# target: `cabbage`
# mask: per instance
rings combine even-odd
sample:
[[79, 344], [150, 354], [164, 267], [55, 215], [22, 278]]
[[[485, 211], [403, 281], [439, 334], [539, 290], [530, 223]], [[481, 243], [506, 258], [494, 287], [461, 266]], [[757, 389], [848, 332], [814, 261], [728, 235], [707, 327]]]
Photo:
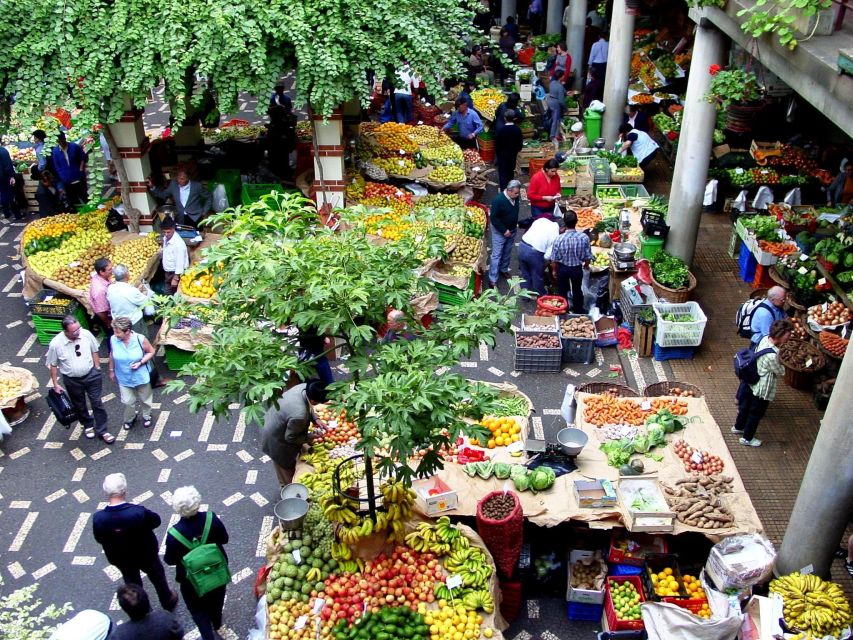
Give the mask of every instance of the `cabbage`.
[[516, 490], [523, 492], [530, 488], [530, 483], [528, 475], [526, 471], [522, 474], [518, 474], [511, 476]]
[[606, 454], [609, 465], [618, 468], [629, 461], [634, 450], [633, 443], [630, 439], [623, 439], [621, 440], [610, 440], [602, 444], [599, 448]]
[[526, 476], [528, 471], [526, 467], [518, 464], [511, 465], [510, 476], [513, 480], [516, 476]]
[[538, 491], [543, 491], [549, 489], [554, 484], [555, 478], [554, 470], [547, 467], [540, 467], [531, 472], [530, 477], [530, 484], [533, 490]]
[[506, 479], [510, 477], [511, 465], [503, 462], [499, 462], [494, 464], [494, 475], [499, 479]]
[[650, 447], [666, 445], [666, 429], [661, 425], [654, 425], [648, 428], [647, 435], [650, 443]]
[[648, 451], [651, 445], [649, 441], [649, 435], [642, 435], [634, 438], [633, 443], [633, 451], [636, 453], [644, 453]]

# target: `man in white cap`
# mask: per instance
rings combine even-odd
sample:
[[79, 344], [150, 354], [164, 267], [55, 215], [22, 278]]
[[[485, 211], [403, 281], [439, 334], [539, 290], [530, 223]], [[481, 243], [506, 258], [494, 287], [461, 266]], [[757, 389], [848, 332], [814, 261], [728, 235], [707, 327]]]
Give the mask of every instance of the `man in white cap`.
[[576, 155], [582, 154], [588, 152], [591, 147], [584, 131], [583, 123], [579, 121], [570, 126], [573, 138], [573, 142], [571, 150], [571, 154]]

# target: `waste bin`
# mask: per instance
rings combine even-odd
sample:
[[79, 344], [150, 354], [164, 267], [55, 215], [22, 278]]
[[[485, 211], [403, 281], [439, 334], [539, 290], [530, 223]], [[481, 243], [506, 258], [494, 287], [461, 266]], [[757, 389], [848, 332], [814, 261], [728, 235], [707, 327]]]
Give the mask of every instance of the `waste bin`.
[[641, 251], [642, 257], [646, 259], [652, 259], [658, 252], [662, 250], [664, 243], [664, 239], [653, 237], [647, 237], [644, 235], [640, 235]]
[[584, 128], [588, 140], [591, 141], [601, 137], [601, 129], [602, 113], [588, 109], [584, 113]]

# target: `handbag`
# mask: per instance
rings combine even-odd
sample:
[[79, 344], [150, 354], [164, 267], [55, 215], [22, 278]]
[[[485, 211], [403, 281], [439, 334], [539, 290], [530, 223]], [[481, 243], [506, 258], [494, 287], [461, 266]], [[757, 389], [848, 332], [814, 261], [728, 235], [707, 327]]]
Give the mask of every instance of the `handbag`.
[[[149, 383], [153, 389], [160, 386], [160, 379], [161, 377], [158, 369], [157, 369], [151, 365], [151, 361], [149, 361], [145, 364], [149, 373]], [[142, 349], [141, 339], [137, 334], [137, 339], [140, 346]], [[144, 354], [144, 348], [143, 351]]]

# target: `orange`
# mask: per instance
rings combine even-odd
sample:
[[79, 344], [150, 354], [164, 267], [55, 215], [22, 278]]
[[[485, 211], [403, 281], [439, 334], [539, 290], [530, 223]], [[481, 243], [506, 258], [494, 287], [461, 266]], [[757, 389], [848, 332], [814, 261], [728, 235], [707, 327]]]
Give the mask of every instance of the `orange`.
[[479, 439], [475, 438], [473, 438], [470, 440], [470, 444], [473, 446], [479, 446]]
[[490, 449], [494, 449], [496, 445], [496, 441], [494, 439], [490, 439], [487, 443], [487, 447]]

